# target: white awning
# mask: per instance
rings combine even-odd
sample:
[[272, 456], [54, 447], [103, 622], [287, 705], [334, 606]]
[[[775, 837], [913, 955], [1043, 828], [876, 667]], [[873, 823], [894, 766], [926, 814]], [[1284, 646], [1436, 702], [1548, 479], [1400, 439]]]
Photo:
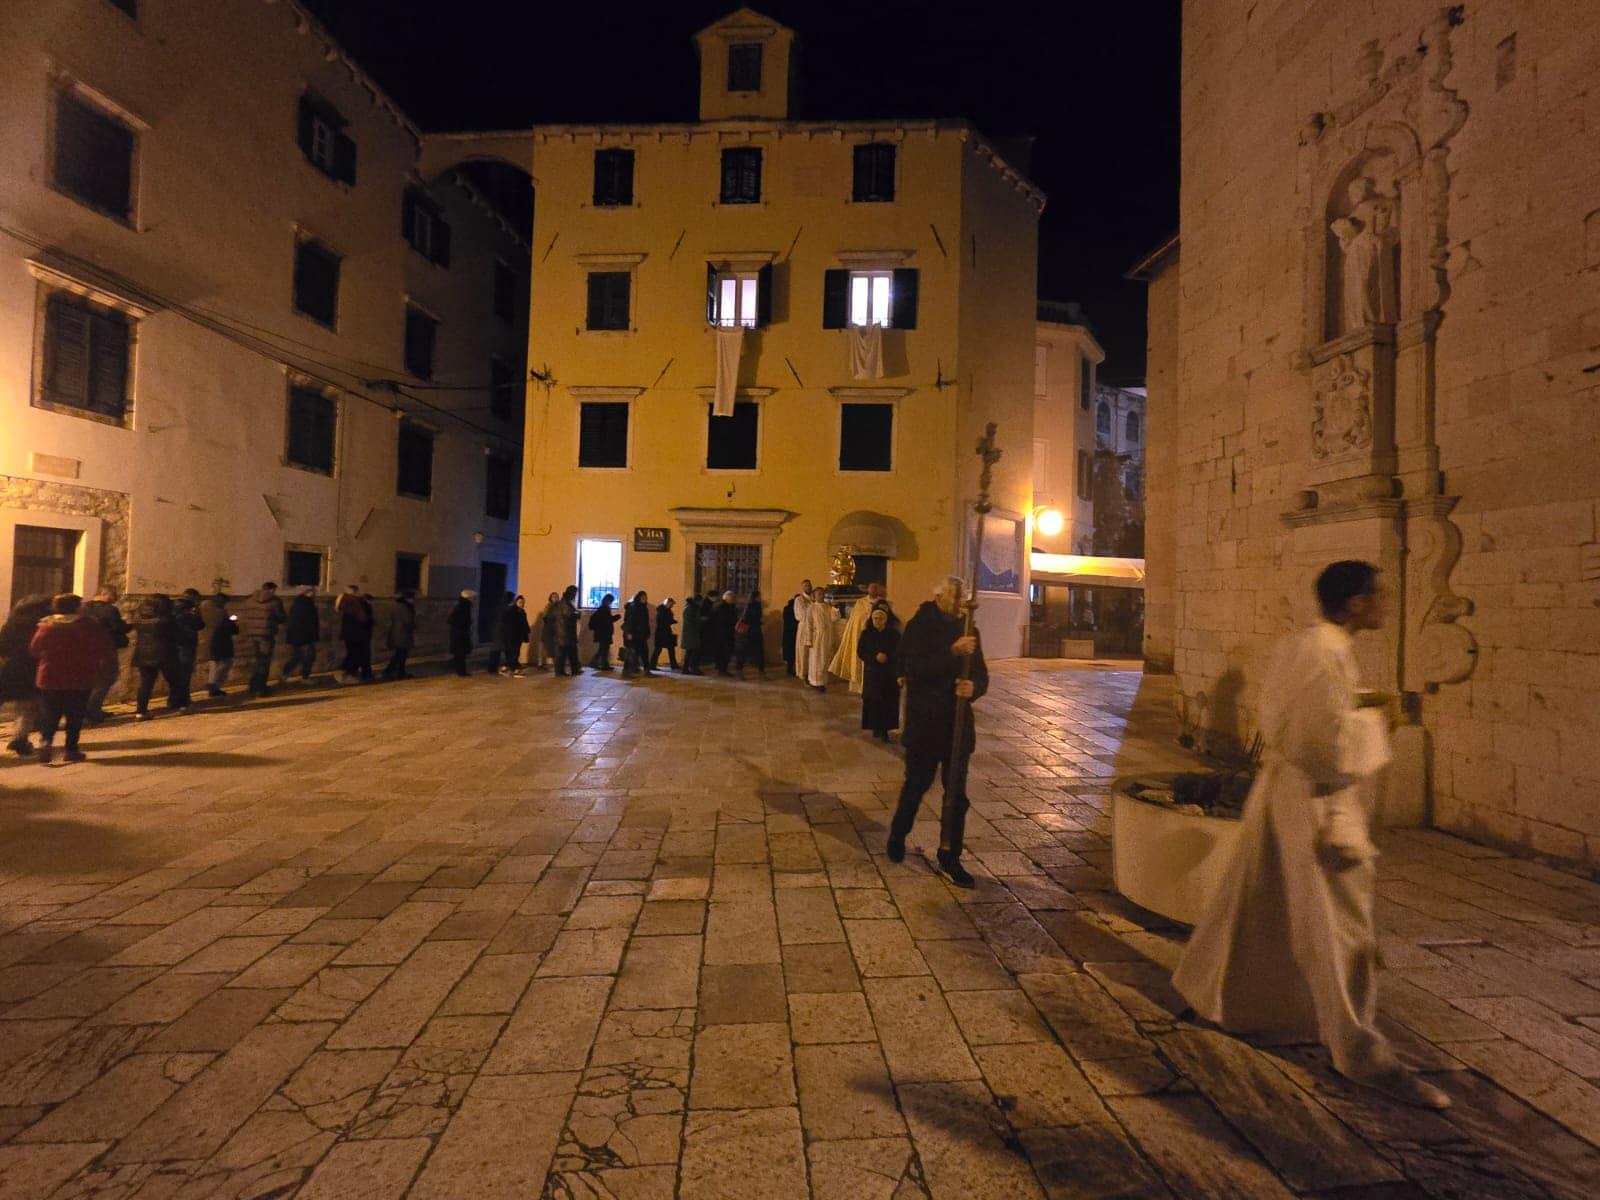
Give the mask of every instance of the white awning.
[[1145, 561], [1141, 558], [1127, 558], [1055, 554], [1035, 551], [1030, 555], [1031, 583], [1035, 585], [1112, 587], [1143, 590], [1145, 576]]

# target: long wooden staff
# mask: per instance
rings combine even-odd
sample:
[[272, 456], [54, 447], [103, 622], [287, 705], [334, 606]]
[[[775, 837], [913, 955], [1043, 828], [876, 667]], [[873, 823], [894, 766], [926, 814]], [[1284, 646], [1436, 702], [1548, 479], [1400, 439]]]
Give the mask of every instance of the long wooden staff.
[[[976, 452], [982, 462], [977, 499], [974, 504], [976, 528], [968, 591], [963, 604], [963, 636], [972, 636], [974, 632], [979, 570], [983, 545], [985, 516], [991, 511], [990, 489], [992, 470], [1003, 454], [995, 444], [996, 423], [987, 423], [984, 435], [977, 443]], [[963, 734], [970, 700], [957, 694], [950, 761], [952, 780], [965, 781], [966, 753], [963, 746]], [[959, 679], [970, 680], [974, 655], [968, 655], [963, 658]]]

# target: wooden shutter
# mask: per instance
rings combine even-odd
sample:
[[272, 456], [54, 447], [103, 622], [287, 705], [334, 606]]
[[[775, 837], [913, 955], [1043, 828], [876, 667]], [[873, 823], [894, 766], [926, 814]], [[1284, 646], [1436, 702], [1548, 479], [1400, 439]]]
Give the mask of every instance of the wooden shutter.
[[719, 320], [718, 270], [713, 263], [708, 262], [706, 277], [706, 318], [708, 325], [717, 325]]
[[310, 159], [313, 151], [313, 127], [317, 109], [309, 95], [304, 94], [300, 97], [298, 109], [297, 136], [298, 143], [304, 154]]
[[126, 405], [126, 382], [128, 359], [128, 323], [120, 312], [94, 312], [90, 319], [90, 359], [88, 405], [89, 410], [121, 419]]
[[759, 269], [757, 277], [758, 282], [756, 323], [757, 327], [763, 328], [771, 324], [772, 318], [773, 265], [769, 262]]
[[334, 178], [349, 185], [354, 185], [356, 178], [357, 149], [354, 140], [342, 132], [335, 132], [335, 147], [333, 169], [332, 173]]
[[890, 324], [893, 328], [915, 329], [917, 324], [919, 281], [919, 270], [902, 268], [893, 271]]
[[607, 328], [623, 330], [629, 329], [630, 319], [629, 308], [631, 275], [625, 271], [612, 274], [609, 301], [607, 307], [612, 323]]
[[842, 269], [830, 269], [825, 272], [824, 285], [822, 326], [826, 329], [843, 329], [848, 323], [849, 295], [849, 271]]
[[588, 276], [588, 286], [586, 328], [596, 330], [604, 328], [605, 310], [605, 274], [592, 271]]
[[69, 295], [57, 293], [49, 298], [46, 310], [44, 389], [46, 400], [81, 407], [87, 402], [89, 391], [91, 321], [88, 307]]
[[433, 262], [442, 267], [449, 267], [451, 258], [451, 230], [449, 224], [441, 217], [436, 216], [432, 218], [433, 223], [431, 244]]
[[403, 239], [414, 247], [416, 243], [415, 232], [418, 215], [418, 206], [415, 194], [408, 188], [402, 195], [402, 216], [401, 231]]

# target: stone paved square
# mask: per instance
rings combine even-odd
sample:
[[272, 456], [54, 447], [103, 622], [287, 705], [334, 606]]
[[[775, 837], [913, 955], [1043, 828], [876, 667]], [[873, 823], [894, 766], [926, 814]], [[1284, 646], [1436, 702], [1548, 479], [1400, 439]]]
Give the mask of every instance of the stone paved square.
[[[92, 731], [87, 764], [52, 769], [9, 761], [0, 772], [0, 1197], [86, 1197], [857, 1198], [1084, 1197], [1587, 1198], [1600, 1174], [1600, 884], [1433, 832], [1389, 834], [1381, 871], [1385, 1017], [1403, 1051], [1456, 1099], [1445, 1114], [1406, 1110], [1340, 1082], [1315, 1046], [1251, 1044], [1183, 1021], [1165, 980], [1185, 933], [1111, 891], [1107, 791], [1117, 774], [1181, 766], [1167, 680], [1104, 666], [996, 663], [972, 770], [971, 894], [950, 889], [915, 851], [898, 867], [881, 854], [901, 760], [859, 731], [855, 698], [779, 680], [438, 677], [372, 688], [282, 690], [266, 701]], [[931, 852], [938, 830], [926, 809], [912, 845]]]

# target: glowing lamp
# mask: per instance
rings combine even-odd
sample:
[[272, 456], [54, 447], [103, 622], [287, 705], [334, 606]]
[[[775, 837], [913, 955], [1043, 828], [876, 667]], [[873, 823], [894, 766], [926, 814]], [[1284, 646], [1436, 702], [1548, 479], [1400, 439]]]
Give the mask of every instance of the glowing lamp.
[[1053, 537], [1058, 535], [1063, 531], [1065, 524], [1065, 519], [1062, 512], [1053, 508], [1045, 508], [1036, 513], [1035, 527], [1038, 532], [1047, 537]]

